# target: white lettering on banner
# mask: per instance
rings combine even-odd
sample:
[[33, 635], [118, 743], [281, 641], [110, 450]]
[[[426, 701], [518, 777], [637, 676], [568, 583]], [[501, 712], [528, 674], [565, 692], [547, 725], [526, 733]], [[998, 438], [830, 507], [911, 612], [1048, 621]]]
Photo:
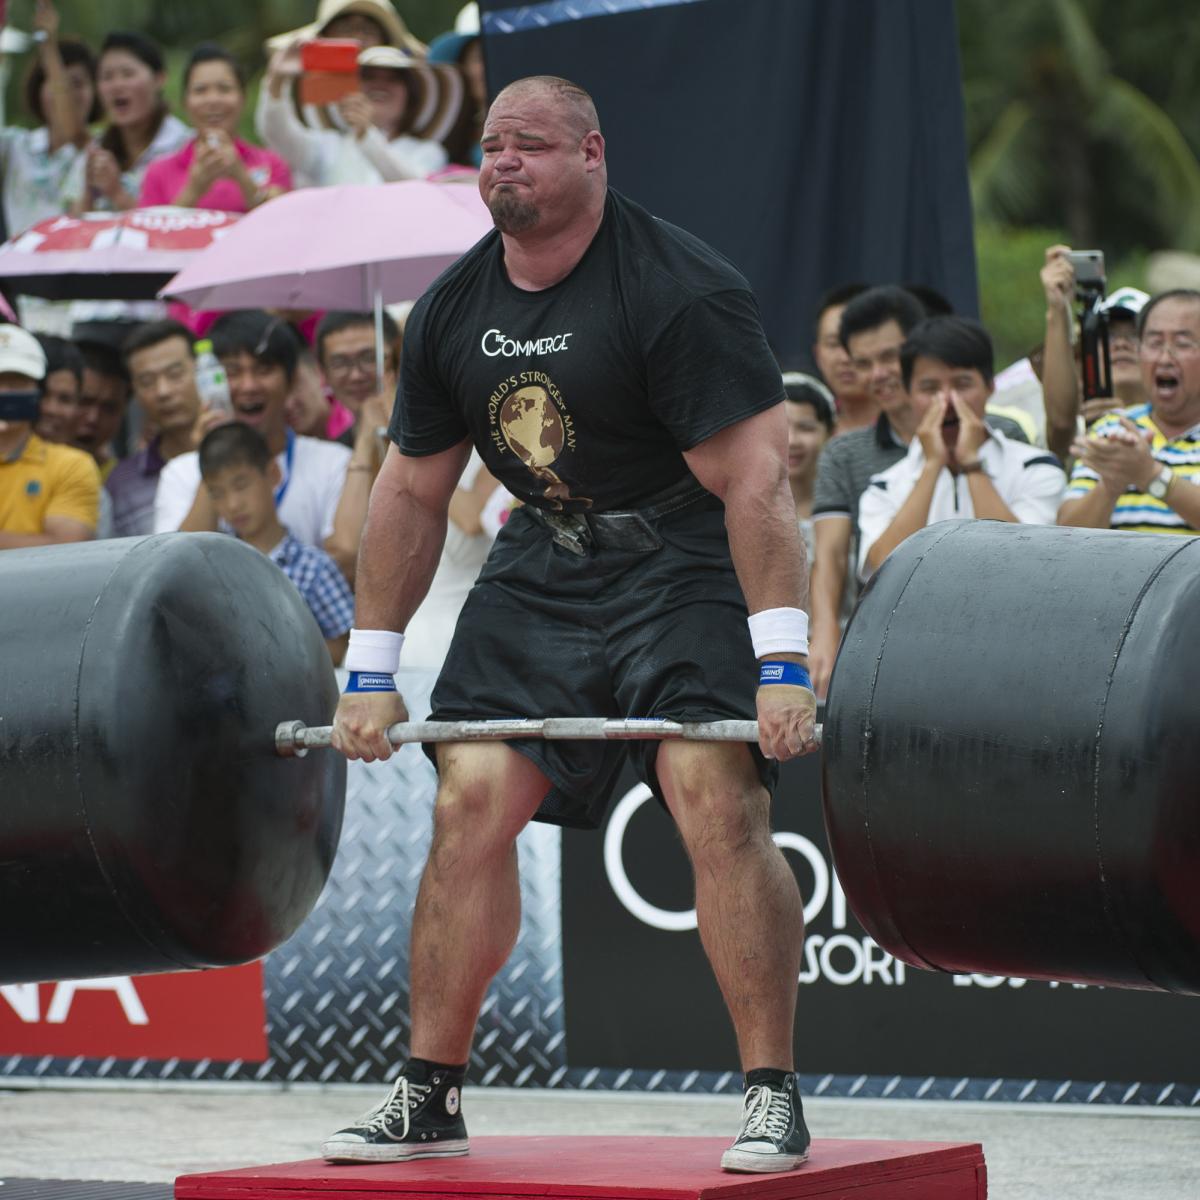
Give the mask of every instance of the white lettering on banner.
[[515, 357], [521, 355], [543, 355], [570, 350], [566, 340], [573, 336], [571, 332], [522, 341], [509, 338], [498, 329], [490, 329], [482, 336], [481, 347], [484, 354], [490, 357], [502, 356], [507, 357]]
[[8, 985], [0, 987], [0, 997], [7, 1001], [18, 1018], [25, 1023], [33, 1023], [39, 1021], [39, 998], [38, 985], [34, 983]]
[[805, 939], [804, 962], [797, 981], [802, 984], [811, 984], [822, 978], [840, 987], [860, 983], [869, 985], [874, 979], [886, 985], [903, 985], [906, 980], [906, 966], [881, 948], [870, 937], [855, 938], [843, 933], [827, 938], [820, 934], [810, 934]]
[[[126, 976], [62, 982], [56, 984], [44, 1020], [49, 1024], [63, 1024], [67, 1021], [76, 991], [112, 991], [120, 1004], [126, 1020], [132, 1025], [148, 1025], [149, 1018], [131, 978]], [[21, 984], [0, 987], [0, 995], [8, 1002], [19, 1019], [25, 1023], [37, 1023], [40, 1019], [38, 984]]]
[[[954, 974], [953, 979], [953, 986], [962, 987], [978, 986], [989, 989], [999, 987], [1007, 982], [1009, 987], [1018, 988], [1025, 986], [1027, 981], [1023, 978], [997, 976], [982, 974]], [[1053, 982], [1050, 986], [1056, 986]]]
[[[885, 985], [903, 985], [906, 980], [906, 965], [882, 949], [870, 938], [839, 933], [829, 937], [812, 933], [805, 939], [805, 960], [797, 982], [807, 984], [823, 979], [839, 986], [877, 981]], [[644, 899], [630, 881], [623, 862], [623, 844], [630, 820], [653, 794], [646, 784], [637, 784], [618, 801], [605, 833], [603, 852], [606, 875], [613, 892], [624, 907], [642, 923], [666, 932], [684, 932], [697, 928], [696, 910], [663, 910]], [[816, 845], [799, 833], [784, 831], [773, 834], [777, 846], [802, 854], [813, 874], [812, 893], [804, 907], [804, 921], [809, 925], [829, 901], [834, 929], [846, 928], [846, 899], [840, 883]]]

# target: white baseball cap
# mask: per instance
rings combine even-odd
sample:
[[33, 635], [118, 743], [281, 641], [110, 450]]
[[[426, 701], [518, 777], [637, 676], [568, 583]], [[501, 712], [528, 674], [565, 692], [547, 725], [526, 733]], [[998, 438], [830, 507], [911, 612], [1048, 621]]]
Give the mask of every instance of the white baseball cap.
[[1120, 311], [1135, 319], [1150, 299], [1150, 295], [1139, 289], [1129, 286], [1125, 286], [1115, 290], [1098, 306], [1100, 311], [1112, 314], [1116, 311]]
[[11, 324], [0, 324], [0, 373], [10, 372], [24, 375], [36, 381], [44, 380], [46, 372], [46, 356], [41, 346], [33, 335], [21, 327]]

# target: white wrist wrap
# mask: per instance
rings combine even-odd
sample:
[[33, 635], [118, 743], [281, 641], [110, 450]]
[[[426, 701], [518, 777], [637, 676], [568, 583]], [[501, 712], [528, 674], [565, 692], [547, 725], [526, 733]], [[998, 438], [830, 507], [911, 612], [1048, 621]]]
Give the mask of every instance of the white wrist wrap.
[[348, 646], [343, 665], [346, 670], [379, 674], [395, 675], [398, 670], [401, 649], [404, 639], [404, 634], [388, 630], [351, 629]]
[[773, 608], [749, 615], [748, 622], [755, 656], [759, 658], [776, 653], [788, 653], [807, 654], [809, 650], [808, 637], [809, 618], [807, 613], [798, 608]]

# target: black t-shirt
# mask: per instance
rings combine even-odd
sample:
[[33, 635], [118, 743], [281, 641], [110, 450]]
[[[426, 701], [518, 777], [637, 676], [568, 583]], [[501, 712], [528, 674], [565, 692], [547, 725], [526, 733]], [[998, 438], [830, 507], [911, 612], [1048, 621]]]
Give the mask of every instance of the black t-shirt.
[[416, 456], [439, 453], [470, 437], [490, 471], [518, 498], [543, 508], [571, 511], [634, 508], [682, 479], [688, 470], [681, 453], [735, 422], [769, 408], [783, 399], [780, 373], [762, 332], [757, 305], [746, 280], [710, 246], [609, 190], [602, 226], [571, 274], [551, 288], [532, 293], [515, 287], [506, 276], [500, 234], [490, 234], [439, 278], [416, 304], [407, 323], [397, 399], [389, 433], [404, 454]]

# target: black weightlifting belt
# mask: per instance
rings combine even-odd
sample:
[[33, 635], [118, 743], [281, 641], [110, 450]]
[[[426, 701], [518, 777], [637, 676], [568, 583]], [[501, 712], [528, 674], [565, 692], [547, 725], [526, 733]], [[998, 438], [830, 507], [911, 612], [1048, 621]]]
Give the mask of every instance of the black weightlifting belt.
[[652, 497], [647, 505], [637, 509], [600, 512], [561, 513], [544, 510], [532, 505], [526, 505], [526, 511], [548, 530], [554, 542], [577, 555], [586, 556], [595, 549], [647, 553], [660, 549], [664, 544], [653, 526], [655, 522], [707, 499], [715, 506], [721, 502], [689, 475], [678, 483]]

